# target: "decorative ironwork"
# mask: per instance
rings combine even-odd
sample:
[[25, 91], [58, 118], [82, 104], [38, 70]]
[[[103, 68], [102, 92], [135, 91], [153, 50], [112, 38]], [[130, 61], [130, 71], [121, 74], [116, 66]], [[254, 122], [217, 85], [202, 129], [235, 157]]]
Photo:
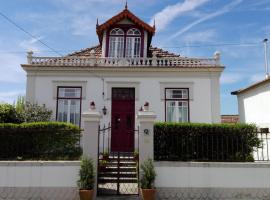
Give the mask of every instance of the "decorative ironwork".
[[242, 135], [239, 136], [234, 134], [217, 134], [213, 133], [199, 134], [179, 134], [175, 133], [169, 134], [158, 132], [160, 133], [154, 133], [154, 159], [157, 161], [193, 161], [216, 162], [222, 162], [261, 161], [270, 161], [270, 134], [269, 130], [260, 129], [255, 133], [261, 142], [260, 146], [253, 148], [247, 145], [247, 140], [249, 139]]
[[[138, 174], [139, 160], [138, 155], [134, 152], [112, 152], [110, 147], [111, 135], [111, 127], [110, 123], [107, 127], [99, 128], [98, 147], [98, 166], [97, 181], [98, 179], [97, 194], [100, 195], [138, 195], [138, 182], [139, 172]], [[139, 129], [134, 130], [134, 136], [137, 142], [135, 144], [135, 149], [139, 151]]]

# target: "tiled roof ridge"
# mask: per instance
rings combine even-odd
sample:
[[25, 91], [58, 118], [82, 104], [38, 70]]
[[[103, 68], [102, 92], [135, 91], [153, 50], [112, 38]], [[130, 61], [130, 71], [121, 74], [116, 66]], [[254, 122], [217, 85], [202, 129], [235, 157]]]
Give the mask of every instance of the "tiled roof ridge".
[[[102, 50], [101, 49], [101, 45], [97, 45], [95, 46], [94, 46], [82, 49], [78, 51], [76, 51], [67, 55], [68, 56], [90, 56], [90, 53], [93, 49], [96, 57], [101, 57]], [[154, 56], [153, 55], [153, 52], [156, 52], [157, 57], [180, 57], [180, 55], [170, 52], [167, 51], [157, 47], [153, 47], [152, 44], [149, 48], [150, 57]]]

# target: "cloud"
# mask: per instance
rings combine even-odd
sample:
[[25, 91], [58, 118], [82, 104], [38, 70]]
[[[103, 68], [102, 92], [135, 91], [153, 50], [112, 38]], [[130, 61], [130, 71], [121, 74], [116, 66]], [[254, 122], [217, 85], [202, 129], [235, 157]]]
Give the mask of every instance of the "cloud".
[[190, 33], [185, 35], [180, 39], [183, 41], [188, 43], [201, 42], [206, 42], [213, 41], [213, 38], [217, 36], [216, 30], [212, 29], [208, 29], [210, 30], [206, 30], [197, 32]]
[[152, 18], [150, 22], [150, 24], [153, 24], [155, 19], [156, 22], [156, 26], [158, 30], [162, 30], [162, 29], [166, 28], [167, 25], [176, 18], [184, 14], [184, 13], [192, 11], [201, 6], [211, 0], [185, 0], [184, 2], [180, 2], [176, 4], [167, 6], [161, 11], [155, 14]]
[[264, 78], [265, 80], [265, 73], [261, 72], [263, 73], [257, 73], [250, 76], [250, 81], [251, 83], [255, 83], [263, 80]]
[[17, 98], [19, 96], [25, 95], [25, 91], [10, 91], [8, 92], [0, 92], [0, 102], [11, 103], [11, 104], [14, 103], [14, 102]]
[[93, 30], [95, 30], [96, 22], [94, 18], [93, 20], [93, 17], [86, 16], [84, 17], [77, 17], [72, 20], [72, 22], [71, 26], [73, 35], [82, 36], [89, 35], [95, 33]]
[[220, 80], [221, 84], [232, 84], [242, 81], [244, 79], [245, 79], [246, 76], [242, 74], [232, 73], [225, 73], [225, 71], [222, 75]]
[[29, 50], [35, 51], [39, 51], [40, 49], [38, 43], [39, 43], [38, 40], [42, 40], [44, 38], [40, 36], [39, 38], [38, 36], [36, 40], [36, 38], [32, 38], [28, 40], [23, 40], [23, 41], [19, 43], [19, 46], [26, 50], [27, 51], [31, 51]]
[[0, 68], [0, 74], [1, 74], [0, 78], [0, 82], [11, 83], [24, 83], [25, 81], [25, 77], [26, 77], [25, 73], [21, 67], [20, 64], [22, 63], [26, 63], [26, 55], [7, 54], [0, 54], [0, 59], [1, 63]]
[[194, 21], [188, 25], [181, 29], [170, 37], [169, 39], [172, 39], [177, 37], [188, 31], [195, 26], [203, 22], [211, 19], [220, 15], [224, 14], [228, 12], [236, 6], [240, 4], [243, 0], [233, 0], [232, 2], [226, 5], [222, 8], [217, 11], [214, 12], [206, 15], [204, 17], [200, 18], [199, 19]]

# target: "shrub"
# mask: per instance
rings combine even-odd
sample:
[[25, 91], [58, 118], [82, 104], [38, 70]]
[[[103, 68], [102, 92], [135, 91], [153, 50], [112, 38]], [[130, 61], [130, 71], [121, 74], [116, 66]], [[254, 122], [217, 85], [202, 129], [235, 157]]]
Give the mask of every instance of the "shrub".
[[93, 160], [84, 156], [83, 156], [81, 160], [81, 167], [79, 173], [79, 179], [77, 183], [78, 187], [81, 189], [89, 190], [93, 189], [95, 180], [95, 175], [94, 171]]
[[25, 99], [23, 96], [19, 96], [16, 102], [17, 103], [13, 105], [5, 103], [4, 104], [0, 104], [0, 123], [12, 123], [33, 122], [46, 122], [51, 121], [52, 114], [52, 110], [47, 109], [44, 104], [41, 106], [36, 103], [33, 104], [25, 101]]
[[231, 125], [227, 124], [210, 124], [188, 123], [166, 123], [162, 122], [160, 123], [156, 123], [154, 127], [154, 156], [155, 160], [167, 160], [174, 161], [172, 160], [185, 161], [254, 161], [253, 156], [253, 148], [260, 146], [260, 141], [257, 136], [256, 131], [256, 126], [245, 124], [235, 124]]
[[25, 160], [29, 159], [38, 160], [77, 160], [80, 156], [82, 151], [79, 145], [80, 138], [80, 134], [81, 130], [76, 126], [71, 124], [59, 122], [37, 122], [33, 123], [11, 124], [0, 124], [0, 145], [1, 149], [0, 154], [0, 160]]
[[25, 101], [25, 97], [21, 96], [19, 96], [16, 102], [15, 107], [18, 118], [20, 121], [21, 122], [47, 122], [51, 120], [52, 112], [52, 111], [45, 107], [45, 103], [41, 106], [36, 103], [32, 103], [28, 102]]
[[16, 111], [14, 107], [15, 106], [13, 106], [9, 104], [3, 103], [5, 104], [0, 104], [0, 123], [17, 123], [19, 121], [17, 117]]
[[143, 189], [153, 189], [154, 187], [154, 183], [156, 175], [154, 168], [153, 161], [151, 159], [147, 159], [141, 166], [142, 171], [142, 175], [140, 181], [140, 187]]

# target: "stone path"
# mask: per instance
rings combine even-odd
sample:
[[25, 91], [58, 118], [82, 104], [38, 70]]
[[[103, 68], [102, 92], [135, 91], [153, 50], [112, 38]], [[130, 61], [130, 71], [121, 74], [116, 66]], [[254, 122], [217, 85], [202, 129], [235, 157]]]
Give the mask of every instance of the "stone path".
[[122, 195], [124, 196], [113, 196], [101, 197], [97, 197], [97, 200], [139, 200], [139, 197], [135, 195], [128, 196]]

